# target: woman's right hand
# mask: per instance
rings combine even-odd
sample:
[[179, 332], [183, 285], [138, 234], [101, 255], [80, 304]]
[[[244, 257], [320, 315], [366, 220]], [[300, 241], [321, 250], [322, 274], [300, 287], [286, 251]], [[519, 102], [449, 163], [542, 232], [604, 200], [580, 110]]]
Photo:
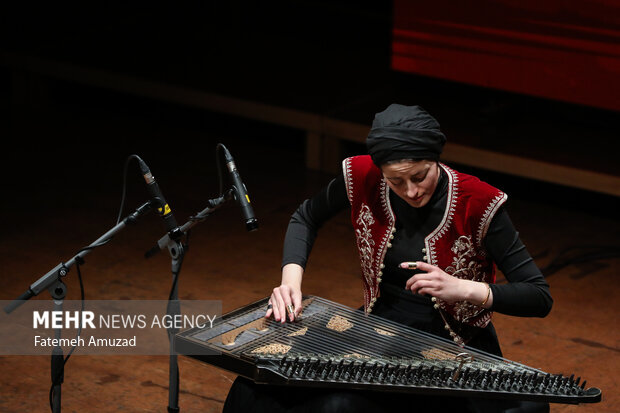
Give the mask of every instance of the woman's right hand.
[[[287, 284], [283, 284], [278, 287], [274, 288], [269, 301], [273, 308], [267, 310], [265, 317], [268, 318], [273, 314], [275, 320], [284, 323], [288, 314], [290, 322], [294, 321], [296, 316], [300, 313], [302, 308], [301, 303], [302, 294], [301, 289]], [[289, 310], [291, 305], [294, 310], [291, 313]]]
[[[290, 321], [294, 321], [296, 316], [300, 314], [302, 310], [302, 298], [301, 285], [304, 269], [300, 265], [291, 263], [286, 265], [282, 269], [282, 282], [280, 286], [273, 289], [269, 302], [270, 308], [268, 308], [265, 317], [268, 318], [273, 315], [275, 320], [284, 323], [288, 314]], [[293, 308], [293, 312], [287, 310], [290, 305]]]

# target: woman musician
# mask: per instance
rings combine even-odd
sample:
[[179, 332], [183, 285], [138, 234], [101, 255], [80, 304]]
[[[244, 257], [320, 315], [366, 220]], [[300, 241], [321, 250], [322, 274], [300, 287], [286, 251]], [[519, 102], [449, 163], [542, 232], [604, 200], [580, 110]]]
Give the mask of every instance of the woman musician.
[[[272, 291], [266, 315], [280, 322], [293, 321], [301, 311], [301, 286], [305, 266], [318, 230], [325, 222], [345, 208], [350, 208], [362, 270], [364, 311], [497, 355], [502, 354], [491, 319], [492, 312], [525, 317], [544, 317], [549, 313], [552, 303], [549, 286], [520, 239], [503, 205], [507, 199], [506, 194], [473, 176], [458, 172], [438, 161], [446, 140], [436, 120], [420, 107], [393, 104], [376, 115], [367, 139], [368, 155], [349, 158], [343, 161], [343, 172], [316, 195], [302, 203], [291, 218], [285, 238], [281, 284]], [[361, 411], [386, 412], [411, 404], [413, 411], [440, 411], [453, 408], [463, 412], [548, 412], [548, 404], [540, 403], [428, 397], [376, 392], [295, 389], [256, 385], [239, 377], [231, 389], [223, 411], [246, 411], [293, 412], [312, 411], [357, 412]], [[504, 284], [494, 284], [496, 265], [510, 282]]]

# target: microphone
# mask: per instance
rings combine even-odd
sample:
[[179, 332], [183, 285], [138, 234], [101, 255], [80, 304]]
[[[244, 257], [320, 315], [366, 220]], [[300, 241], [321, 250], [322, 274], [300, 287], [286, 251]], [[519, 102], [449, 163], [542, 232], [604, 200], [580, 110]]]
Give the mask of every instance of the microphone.
[[146, 164], [140, 157], [136, 156], [141, 171], [147, 185], [147, 189], [151, 197], [154, 202], [157, 213], [163, 218], [166, 230], [170, 234], [171, 238], [176, 239], [182, 235], [172, 211], [161, 192], [161, 191], [156, 181], [149, 168]]
[[241, 208], [242, 214], [244, 218], [247, 231], [253, 231], [258, 229], [258, 222], [255, 217], [253, 209], [251, 205], [250, 199], [247, 193], [247, 189], [242, 181], [232, 156], [225, 146], [221, 145], [223, 149], [227, 168], [228, 168], [233, 185], [233, 190], [234, 196]]

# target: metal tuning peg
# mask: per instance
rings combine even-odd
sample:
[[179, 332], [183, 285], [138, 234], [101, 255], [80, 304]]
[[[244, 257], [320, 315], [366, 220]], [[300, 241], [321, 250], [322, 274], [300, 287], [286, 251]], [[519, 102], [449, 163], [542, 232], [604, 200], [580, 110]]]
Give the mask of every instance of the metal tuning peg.
[[458, 378], [462, 368], [465, 363], [468, 363], [473, 361], [473, 357], [470, 353], [462, 352], [464, 353], [460, 353], [455, 357], [455, 361], [459, 361], [459, 365], [453, 375], [452, 378], [453, 381], [456, 381]]

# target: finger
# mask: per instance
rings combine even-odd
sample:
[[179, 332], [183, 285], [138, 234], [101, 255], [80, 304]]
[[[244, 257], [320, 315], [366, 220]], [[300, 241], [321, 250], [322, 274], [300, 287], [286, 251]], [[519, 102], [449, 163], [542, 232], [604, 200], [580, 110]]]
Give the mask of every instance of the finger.
[[294, 304], [295, 311], [294, 313], [296, 318], [301, 312], [302, 310], [302, 296], [300, 291], [295, 291], [295, 292], [292, 296], [293, 306]]
[[409, 281], [408, 279], [408, 284], [407, 289], [412, 291], [414, 293], [416, 292], [418, 287], [417, 288], [418, 279], [414, 277], [412, 277]]
[[434, 284], [432, 281], [428, 280], [424, 280], [418, 279], [412, 284], [411, 288], [410, 288], [413, 293], [421, 294], [419, 290], [426, 288], [432, 288]]
[[417, 269], [428, 273], [438, 269], [438, 267], [427, 263], [422, 261], [416, 261], [416, 263]]
[[418, 290], [418, 294], [423, 295], [428, 295], [435, 296], [436, 292], [436, 290], [432, 288], [428, 287], [424, 287], [426, 288], [421, 288]]
[[399, 264], [399, 268], [403, 269], [416, 270], [417, 268], [417, 263], [415, 262], [402, 262]]
[[283, 324], [286, 320], [286, 312], [284, 299], [281, 291], [282, 287], [278, 287], [280, 288], [274, 289], [274, 294], [276, 298], [276, 300], [277, 306], [274, 302], [274, 309], [277, 307], [277, 310], [279, 316], [276, 320], [281, 322]]
[[412, 287], [420, 278], [419, 274], [416, 275], [407, 280], [406, 285], [406, 289], [411, 289]]
[[291, 322], [294, 321], [295, 312], [294, 311], [294, 307], [292, 312], [291, 310], [289, 309], [293, 307], [291, 298], [291, 291], [285, 291], [287, 292], [283, 292], [283, 297], [285, 305], [285, 310], [288, 317]]
[[435, 292], [440, 288], [440, 285], [436, 280], [432, 279], [428, 279], [421, 281], [416, 285], [418, 293], [418, 294], [422, 294], [422, 290], [426, 291], [427, 294], [430, 289], [430, 291]]
[[419, 289], [421, 288], [421, 287], [418, 280], [417, 280], [413, 283], [412, 283], [409, 289], [410, 289], [412, 293], [417, 294]]
[[271, 299], [269, 300], [271, 303], [271, 311], [273, 315], [273, 319], [277, 321], [280, 319], [280, 312], [278, 311], [278, 307], [276, 297], [275, 293], [271, 293]]
[[406, 282], [405, 290], [406, 289], [410, 289], [412, 284], [414, 283], [416, 279], [414, 275], [413, 277], [409, 278]]
[[409, 278], [406, 282], [406, 289], [411, 289], [412, 284], [420, 280], [428, 280], [429, 278], [429, 274], [427, 273], [419, 273]]
[[271, 297], [272, 309], [274, 317], [274, 320], [279, 321], [280, 319], [280, 313], [279, 309], [278, 302], [276, 295], [277, 288], [275, 289], [274, 289]]
[[274, 302], [275, 301], [273, 295], [273, 293], [269, 298], [265, 315], [265, 318], [268, 318], [274, 314], [273, 310], [273, 306], [272, 302]]
[[[273, 307], [271, 303], [271, 298], [268, 302], [268, 307], [265, 314], [265, 318], [269, 318], [273, 313]], [[269, 307], [270, 305], [271, 307], [271, 308]]]

